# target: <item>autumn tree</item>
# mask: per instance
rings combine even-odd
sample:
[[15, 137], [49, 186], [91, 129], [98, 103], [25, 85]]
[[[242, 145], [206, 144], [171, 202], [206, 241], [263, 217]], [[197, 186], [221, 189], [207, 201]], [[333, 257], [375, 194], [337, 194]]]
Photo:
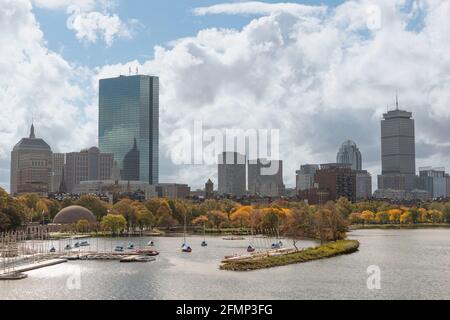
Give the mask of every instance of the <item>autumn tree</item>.
[[109, 207], [109, 204], [105, 202], [100, 200], [98, 197], [91, 195], [84, 195], [80, 197], [80, 198], [75, 204], [83, 207], [88, 209], [96, 216], [98, 221], [99, 221], [106, 215], [107, 215]]

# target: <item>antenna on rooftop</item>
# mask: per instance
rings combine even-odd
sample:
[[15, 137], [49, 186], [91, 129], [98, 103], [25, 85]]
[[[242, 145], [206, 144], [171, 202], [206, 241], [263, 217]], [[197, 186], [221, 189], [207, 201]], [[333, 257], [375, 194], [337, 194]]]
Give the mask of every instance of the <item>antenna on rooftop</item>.
[[398, 89], [396, 92], [396, 108], [397, 112], [399, 110], [399, 106], [398, 93]]

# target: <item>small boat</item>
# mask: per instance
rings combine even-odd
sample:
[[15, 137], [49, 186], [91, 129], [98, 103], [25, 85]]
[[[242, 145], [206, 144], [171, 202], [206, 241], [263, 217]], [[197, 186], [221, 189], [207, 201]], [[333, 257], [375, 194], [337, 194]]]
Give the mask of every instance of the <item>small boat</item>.
[[18, 272], [12, 272], [14, 273], [2, 274], [0, 276], [0, 280], [8, 280], [6, 281], [15, 280], [20, 280], [24, 279], [28, 277], [27, 274], [25, 274]]
[[116, 246], [115, 248], [115, 252], [124, 252], [124, 247], [122, 246]]
[[280, 243], [273, 243], [271, 247], [273, 249], [280, 249], [281, 248]]
[[208, 245], [207, 241], [206, 240], [206, 226], [204, 223], [204, 231], [203, 229], [204, 233], [204, 239], [201, 244], [202, 247], [207, 247]]
[[159, 255], [159, 252], [155, 250], [145, 249], [141, 250], [139, 250], [136, 252], [140, 255], [145, 256], [155, 256]]
[[154, 258], [147, 256], [133, 256], [129, 257], [126, 257], [120, 260], [120, 262], [125, 263], [139, 262], [142, 263], [148, 262], [155, 261], [155, 258]]
[[54, 247], [53, 246], [50, 250], [50, 253], [55, 253], [56, 252], [56, 248]]
[[189, 253], [193, 252], [192, 251], [192, 248], [188, 245], [186, 245], [182, 247], [182, 252]]
[[247, 252], [252, 253], [256, 251], [256, 250], [253, 246], [249, 245], [247, 249]]
[[133, 243], [129, 243], [127, 247], [128, 250], [131, 250], [135, 249], [135, 245]]
[[80, 246], [85, 247], [91, 246], [90, 245], [90, 243], [89, 242], [85, 240], [84, 242], [83, 240], [80, 244]]
[[184, 240], [183, 244], [181, 248], [182, 248], [182, 252], [186, 253], [190, 253], [192, 252], [192, 248], [186, 243], [186, 215], [184, 218]]
[[82, 245], [78, 242], [76, 242], [74, 245], [75, 248], [78, 248]]
[[152, 247], [154, 246], [154, 242], [153, 241], [149, 241], [147, 245], [147, 246]]
[[65, 250], [71, 250], [72, 249], [71, 244], [70, 246], [69, 244], [65, 246]]

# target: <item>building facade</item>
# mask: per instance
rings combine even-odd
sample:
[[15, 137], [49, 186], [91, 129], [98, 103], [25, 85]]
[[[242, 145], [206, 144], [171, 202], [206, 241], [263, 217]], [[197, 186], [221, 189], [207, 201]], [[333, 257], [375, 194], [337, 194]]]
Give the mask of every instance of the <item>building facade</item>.
[[314, 165], [308, 164], [306, 165], [302, 165], [299, 171], [296, 172], [296, 185], [297, 193], [300, 191], [307, 190], [314, 187], [314, 179], [316, 171], [320, 169], [318, 165], [312, 164]]
[[382, 168], [382, 173], [378, 178], [378, 189], [409, 190], [413, 190], [416, 186], [415, 181], [416, 175], [415, 146], [415, 123], [411, 112], [403, 111], [398, 109], [398, 102], [397, 109], [392, 111], [385, 113], [381, 125]]
[[284, 195], [285, 187], [283, 180], [283, 161], [279, 160], [273, 161], [268, 161], [265, 159], [260, 159], [256, 160], [250, 160], [248, 163], [248, 186], [249, 194], [254, 196], [269, 197], [280, 197]]
[[315, 178], [315, 184], [318, 189], [324, 189], [329, 191], [329, 199], [335, 201], [342, 197], [346, 197], [349, 201], [356, 202], [356, 172], [351, 169], [350, 165], [340, 164], [324, 164], [320, 166], [320, 170], [316, 171]]
[[164, 184], [160, 184], [156, 185], [156, 192], [159, 198], [174, 199], [184, 199], [189, 197], [191, 193], [191, 189], [188, 185], [184, 184], [178, 184], [162, 183]]
[[210, 178], [206, 183], [205, 186], [205, 190], [204, 194], [206, 197], [210, 197], [214, 195], [214, 184]]
[[73, 193], [81, 195], [90, 194], [94, 194], [98, 195], [105, 194], [113, 194], [128, 193], [141, 192], [145, 193], [145, 198], [148, 199], [157, 198], [156, 186], [149, 185], [148, 183], [136, 181], [123, 181], [105, 180], [100, 181], [83, 181], [76, 185]]
[[52, 187], [52, 168], [53, 154], [49, 145], [42, 139], [36, 138], [34, 129], [34, 125], [31, 126], [30, 134], [28, 138], [23, 138], [13, 149], [11, 153], [11, 162], [10, 181], [11, 195], [15, 196], [27, 193], [35, 193], [43, 197], [47, 197]]
[[52, 180], [51, 191], [52, 193], [56, 193], [60, 191], [62, 181], [64, 177], [65, 158], [65, 154], [61, 153], [55, 153], [53, 154], [52, 167]]
[[100, 80], [99, 87], [99, 145], [102, 152], [114, 154], [114, 158], [117, 162], [121, 172], [121, 179], [127, 181], [140, 181], [155, 185], [159, 183], [159, 77], [137, 75], [135, 76], [122, 76], [114, 78]]
[[356, 176], [356, 200], [363, 200], [372, 198], [372, 177], [371, 175], [368, 171], [362, 170], [355, 172]]
[[419, 179], [420, 189], [427, 191], [433, 199], [442, 198], [446, 198], [448, 194], [447, 189], [447, 177], [445, 172], [445, 168], [435, 168], [428, 167], [424, 168], [419, 168]]
[[66, 154], [66, 162], [64, 174], [65, 185], [68, 193], [75, 193], [75, 186], [84, 181], [92, 181], [111, 180], [113, 176], [114, 158], [114, 154], [101, 153], [99, 149], [94, 147], [87, 150], [83, 150], [80, 152], [75, 152]]
[[240, 196], [244, 196], [246, 193], [246, 156], [235, 152], [225, 152], [220, 154], [218, 158], [218, 191], [220, 195]]
[[340, 164], [347, 164], [351, 165], [352, 170], [362, 170], [362, 155], [360, 151], [355, 142], [348, 140], [342, 144], [338, 152], [337, 157], [337, 163]]

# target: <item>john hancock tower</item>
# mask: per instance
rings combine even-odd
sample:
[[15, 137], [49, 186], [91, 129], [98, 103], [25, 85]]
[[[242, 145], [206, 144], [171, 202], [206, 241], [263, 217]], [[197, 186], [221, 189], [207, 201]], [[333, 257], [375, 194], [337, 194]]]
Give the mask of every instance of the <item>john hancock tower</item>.
[[99, 85], [99, 146], [102, 152], [113, 153], [116, 162], [120, 169], [121, 181], [142, 181], [154, 185], [159, 183], [159, 77], [136, 75], [133, 76], [121, 76], [114, 78], [100, 80]]

